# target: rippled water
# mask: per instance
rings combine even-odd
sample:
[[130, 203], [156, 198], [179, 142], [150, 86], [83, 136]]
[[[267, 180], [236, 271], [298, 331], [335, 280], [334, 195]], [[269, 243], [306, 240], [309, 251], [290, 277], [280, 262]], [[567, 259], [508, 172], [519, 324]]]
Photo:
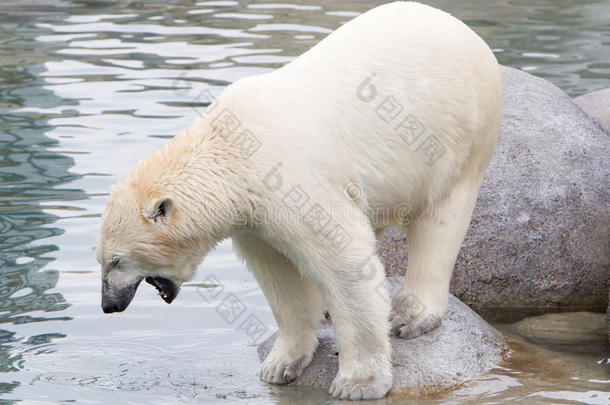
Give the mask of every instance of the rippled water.
[[[257, 285], [232, 254], [230, 243], [225, 243], [201, 265], [196, 281], [220, 283], [221, 288], [185, 287], [176, 302], [169, 307], [156, 296], [152, 288], [141, 288], [127, 313], [104, 316], [99, 307], [99, 275], [93, 249], [100, 214], [110, 185], [140, 158], [161, 145], [195, 118], [207, 101], [204, 90], [217, 94], [234, 79], [276, 69], [307, 49], [345, 21], [378, 2], [350, 1], [292, 1], [288, 4], [238, 1], [187, 2], [99, 1], [15, 1], [0, 3], [0, 244], [0, 397], [7, 402], [22, 400], [28, 403], [171, 403], [178, 402], [293, 403], [307, 394], [313, 404], [328, 398], [323, 394], [262, 384], [256, 375], [259, 364], [253, 344], [274, 332], [275, 323]], [[607, 87], [610, 79], [610, 1], [448, 1], [429, 2], [461, 17], [487, 40], [501, 62], [547, 78], [573, 95]], [[430, 403], [524, 400], [532, 402], [610, 403], [610, 385], [605, 353], [570, 354], [522, 343], [504, 369], [455, 393], [429, 399]], [[239, 319], [226, 321], [217, 309], [227, 297], [239, 299], [244, 309]], [[258, 319], [264, 327], [255, 335], [239, 329], [245, 319]], [[552, 358], [552, 367], [540, 366]]]

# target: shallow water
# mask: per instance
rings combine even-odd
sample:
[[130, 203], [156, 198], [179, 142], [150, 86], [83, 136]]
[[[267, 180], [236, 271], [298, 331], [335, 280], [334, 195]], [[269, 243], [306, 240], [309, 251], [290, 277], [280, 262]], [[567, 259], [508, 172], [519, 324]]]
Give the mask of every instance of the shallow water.
[[[226, 85], [238, 78], [278, 68], [320, 40], [343, 22], [377, 3], [352, 1], [271, 3], [236, 1], [185, 2], [100, 1], [27, 1], [0, 2], [0, 153], [0, 372], [0, 398], [7, 402], [44, 403], [212, 403], [318, 403], [329, 399], [323, 394], [287, 387], [273, 387], [260, 382], [256, 374], [259, 365], [254, 344], [276, 330], [272, 315], [252, 277], [234, 257], [229, 242], [222, 244], [201, 266], [195, 282], [221, 285], [215, 288], [185, 287], [171, 307], [159, 299], [152, 288], [141, 288], [126, 313], [105, 315], [100, 310], [100, 278], [93, 251], [99, 218], [110, 186], [133, 164], [190, 123], [208, 101], [202, 90], [218, 95]], [[610, 76], [610, 1], [443, 1], [430, 1], [464, 20], [486, 39], [502, 63], [548, 78], [572, 96], [607, 87]], [[561, 352], [515, 339], [513, 357], [489, 376], [455, 392], [425, 399], [425, 403], [494, 403], [518, 399], [533, 403], [610, 403], [610, 377], [605, 349], [590, 354]], [[225, 319], [223, 307], [236, 302], [240, 317]], [[244, 321], [259, 321], [258, 328], [244, 330]]]

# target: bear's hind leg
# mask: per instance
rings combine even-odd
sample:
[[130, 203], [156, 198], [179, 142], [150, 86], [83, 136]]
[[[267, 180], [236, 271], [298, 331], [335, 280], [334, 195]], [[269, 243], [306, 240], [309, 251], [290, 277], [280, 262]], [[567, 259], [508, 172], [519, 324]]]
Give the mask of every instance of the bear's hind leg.
[[278, 384], [286, 384], [301, 376], [304, 369], [310, 362], [318, 343], [315, 331], [323, 315], [322, 302], [319, 290], [312, 282], [302, 277], [295, 266], [280, 253], [267, 243], [252, 235], [241, 234], [233, 237], [233, 245], [238, 256], [244, 260], [260, 286], [271, 308], [279, 328], [278, 336], [271, 351], [263, 363], [261, 369], [261, 378], [265, 381]]
[[467, 230], [478, 194], [483, 173], [479, 172], [475, 175], [463, 175], [453, 187], [447, 197], [440, 201], [430, 210], [407, 226], [408, 262], [404, 285], [394, 299], [390, 319], [393, 334], [403, 338], [413, 338], [426, 333], [440, 325], [447, 306], [450, 280], [457, 256]]

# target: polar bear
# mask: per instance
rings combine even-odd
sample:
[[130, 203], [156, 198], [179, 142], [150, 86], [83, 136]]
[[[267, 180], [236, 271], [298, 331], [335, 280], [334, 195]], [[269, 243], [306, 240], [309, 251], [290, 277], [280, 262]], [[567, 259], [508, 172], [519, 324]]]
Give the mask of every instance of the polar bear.
[[[255, 276], [272, 309], [280, 330], [274, 347], [262, 365], [262, 380], [282, 384], [298, 378], [310, 361], [318, 343], [315, 331], [324, 310], [330, 312], [339, 350], [339, 370], [329, 389], [338, 398], [367, 399], [383, 397], [392, 386], [390, 332], [409, 339], [439, 326], [447, 306], [449, 280], [497, 137], [501, 115], [501, 80], [497, 61], [485, 42], [459, 20], [442, 11], [414, 2], [397, 2], [374, 8], [342, 26], [308, 51], [277, 71], [240, 80], [228, 87], [206, 115], [128, 172], [112, 191], [103, 214], [96, 255], [102, 267], [102, 306], [105, 313], [125, 310], [142, 279], [155, 286], [168, 304], [175, 298], [182, 283], [192, 278], [203, 257], [221, 240], [231, 237], [235, 250]], [[408, 233], [409, 259], [405, 283], [392, 304], [384, 284], [384, 269], [376, 255], [376, 237], [388, 226], [403, 227]]]

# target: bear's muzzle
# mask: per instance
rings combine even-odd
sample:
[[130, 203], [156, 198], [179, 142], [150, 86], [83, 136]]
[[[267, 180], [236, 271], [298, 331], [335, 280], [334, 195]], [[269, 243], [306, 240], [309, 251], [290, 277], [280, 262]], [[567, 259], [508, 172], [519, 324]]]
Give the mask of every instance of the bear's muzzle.
[[138, 287], [143, 278], [139, 278], [135, 283], [122, 287], [118, 288], [109, 283], [106, 277], [102, 281], [102, 308], [104, 313], [122, 312], [128, 307], [136, 293]]

